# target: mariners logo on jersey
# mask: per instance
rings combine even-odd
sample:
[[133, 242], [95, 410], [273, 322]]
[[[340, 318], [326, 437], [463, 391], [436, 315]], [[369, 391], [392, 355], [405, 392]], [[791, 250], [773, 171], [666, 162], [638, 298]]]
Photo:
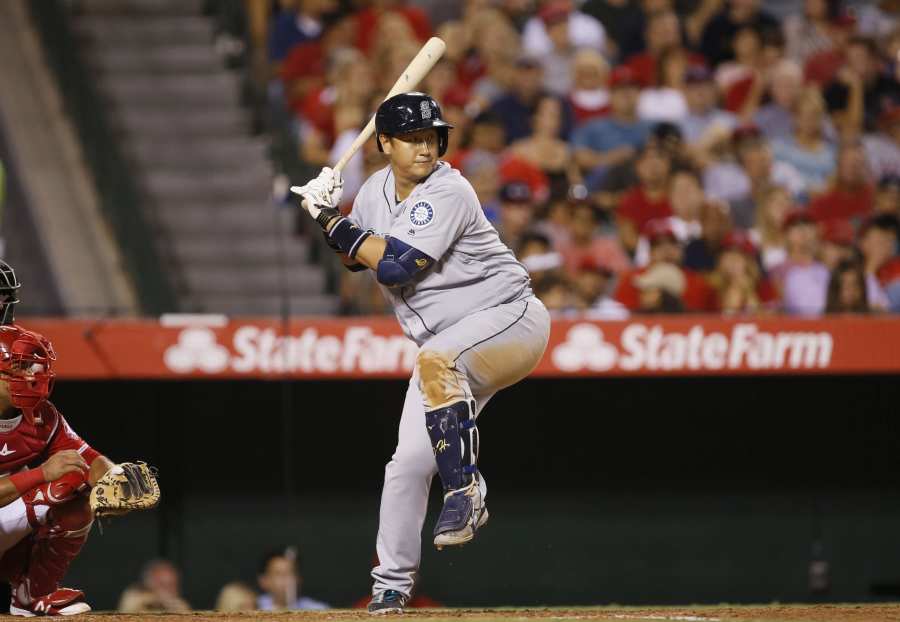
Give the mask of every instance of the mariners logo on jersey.
[[409, 216], [410, 222], [417, 227], [423, 227], [432, 222], [434, 215], [434, 210], [431, 204], [426, 201], [419, 201], [410, 209]]

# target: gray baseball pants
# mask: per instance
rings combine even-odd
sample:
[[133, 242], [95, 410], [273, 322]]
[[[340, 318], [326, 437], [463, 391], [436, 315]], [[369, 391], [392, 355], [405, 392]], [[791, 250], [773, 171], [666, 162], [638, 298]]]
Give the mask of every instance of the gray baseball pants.
[[496, 392], [521, 380], [535, 368], [544, 352], [549, 338], [550, 318], [545, 306], [535, 297], [530, 297], [474, 313], [426, 341], [420, 348], [415, 369], [409, 384], [401, 417], [397, 447], [385, 470], [377, 545], [379, 565], [372, 570], [374, 595], [390, 588], [409, 595], [421, 560], [421, 537], [432, 479], [437, 472], [436, 462], [425, 423], [425, 411], [463, 400], [474, 400], [477, 415]]

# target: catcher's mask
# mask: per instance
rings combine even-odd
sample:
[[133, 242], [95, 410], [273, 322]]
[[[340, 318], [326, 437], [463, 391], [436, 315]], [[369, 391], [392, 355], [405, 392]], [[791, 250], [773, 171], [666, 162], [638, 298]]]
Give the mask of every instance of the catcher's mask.
[[4, 261], [0, 260], [0, 325], [11, 325], [14, 321], [14, 315], [15, 305], [19, 303], [17, 295], [17, 291], [21, 286], [12, 267]]
[[21, 410], [26, 417], [38, 424], [42, 423], [39, 415], [34, 414], [35, 408], [41, 404], [52, 392], [55, 374], [52, 366], [57, 357], [48, 339], [36, 333], [12, 326], [1, 326], [0, 331], [0, 379], [7, 381], [12, 405]]

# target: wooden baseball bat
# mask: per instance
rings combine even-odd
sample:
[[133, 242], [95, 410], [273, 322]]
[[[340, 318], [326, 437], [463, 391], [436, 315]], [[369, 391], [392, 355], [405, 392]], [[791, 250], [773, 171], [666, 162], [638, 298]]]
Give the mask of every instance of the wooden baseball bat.
[[[444, 41], [437, 37], [431, 37], [423, 46], [406, 68], [390, 90], [385, 99], [389, 98], [400, 93], [411, 91], [415, 88], [441, 57], [445, 51], [446, 45]], [[341, 171], [356, 152], [372, 135], [375, 129], [375, 116], [373, 115], [367, 124], [347, 150], [343, 154], [333, 168], [337, 172]]]

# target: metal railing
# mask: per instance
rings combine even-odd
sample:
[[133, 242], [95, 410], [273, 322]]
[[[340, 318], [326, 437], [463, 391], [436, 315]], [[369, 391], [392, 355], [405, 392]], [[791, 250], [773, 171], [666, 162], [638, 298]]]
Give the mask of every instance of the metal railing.
[[42, 43], [46, 59], [54, 74], [68, 113], [76, 129], [99, 196], [103, 213], [115, 235], [127, 270], [135, 286], [141, 310], [147, 314], [157, 314], [178, 309], [175, 294], [154, 241], [154, 235], [141, 208], [142, 195], [105, 114], [105, 104], [96, 88], [95, 79], [82, 59], [69, 14], [61, 0], [42, 0], [26, 3]]

